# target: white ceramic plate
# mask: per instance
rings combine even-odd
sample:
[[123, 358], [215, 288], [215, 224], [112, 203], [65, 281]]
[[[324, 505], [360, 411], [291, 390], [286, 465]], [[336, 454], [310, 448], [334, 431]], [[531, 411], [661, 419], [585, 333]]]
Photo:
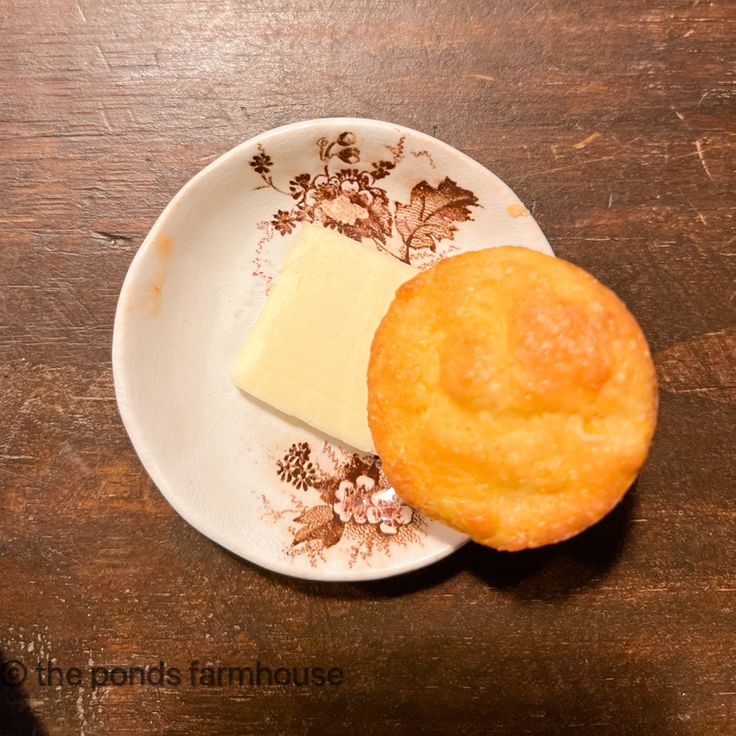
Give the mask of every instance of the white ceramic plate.
[[267, 288], [300, 221], [317, 221], [423, 268], [452, 252], [512, 243], [552, 253], [543, 233], [513, 192], [497, 177], [472, 159], [430, 136], [396, 125], [367, 119], [337, 118], [301, 122], [269, 131], [233, 148], [191, 179], [165, 208], [132, 261], [119, 298], [113, 337], [113, 370], [119, 409], [130, 438], [147, 471], [172, 506], [194, 527], [231, 551], [263, 567], [289, 575], [322, 580], [364, 580], [404, 573], [441, 559], [465, 542], [467, 538], [405, 507], [388, 486], [375, 457], [361, 455], [248, 397], [230, 383], [231, 366], [267, 295]]

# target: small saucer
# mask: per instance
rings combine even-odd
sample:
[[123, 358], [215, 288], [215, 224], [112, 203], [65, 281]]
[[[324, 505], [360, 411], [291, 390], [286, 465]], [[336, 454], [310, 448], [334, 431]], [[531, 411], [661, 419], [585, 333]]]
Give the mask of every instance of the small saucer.
[[272, 130], [237, 146], [193, 177], [165, 208], [133, 260], [120, 294], [113, 337], [113, 371], [120, 414], [141, 461], [167, 500], [190, 524], [222, 546], [264, 568], [303, 578], [338, 581], [384, 578], [426, 566], [458, 549], [468, 538], [406, 507], [388, 485], [376, 457], [363, 455], [244, 395], [231, 383], [230, 372], [239, 350], [267, 296], [268, 287], [300, 222], [318, 222], [423, 269], [451, 253], [513, 243], [551, 254], [549, 244], [527, 209], [503, 182], [477, 162], [435, 138], [397, 125], [355, 117], [304, 121]]

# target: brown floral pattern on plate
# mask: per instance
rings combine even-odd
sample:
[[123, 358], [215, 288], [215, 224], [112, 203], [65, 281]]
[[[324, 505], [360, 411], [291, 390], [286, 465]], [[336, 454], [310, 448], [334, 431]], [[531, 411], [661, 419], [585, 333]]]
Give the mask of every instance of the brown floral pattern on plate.
[[[276, 235], [289, 236], [301, 222], [317, 223], [358, 241], [371, 243], [377, 249], [414, 266], [426, 267], [451, 252], [459, 223], [472, 220], [472, 208], [481, 207], [475, 194], [444, 175], [433, 184], [422, 178], [411, 185], [407, 203], [391, 199], [385, 185], [407, 156], [406, 134], [399, 134], [395, 143], [384, 144], [386, 155], [364, 163], [357, 135], [346, 130], [331, 140], [324, 136], [316, 140], [319, 169], [290, 175], [285, 184], [274, 179], [275, 162], [261, 143], [248, 164], [263, 182], [257, 188], [269, 188], [284, 196], [285, 205], [256, 226], [264, 233], [257, 245], [253, 274], [270, 283], [267, 246]], [[418, 512], [402, 502], [381, 471], [379, 457], [349, 453], [325, 442], [320, 454], [323, 464], [316, 460], [310, 444], [296, 441], [276, 463], [276, 477], [293, 491], [283, 496], [288, 506], [277, 509], [273, 499], [261, 496], [265, 517], [274, 523], [286, 523], [292, 540], [284, 552], [289, 558], [305, 555], [313, 567], [326, 561], [326, 551], [338, 545], [347, 552], [349, 569], [360, 560], [367, 564], [378, 551], [390, 557], [392, 548], [421, 542], [428, 523]], [[411, 157], [425, 159], [432, 170], [437, 168], [431, 154], [425, 150], [411, 150]]]
[[[423, 264], [428, 266], [427, 253], [436, 254], [440, 241], [453, 241], [458, 223], [473, 220], [471, 208], [481, 206], [475, 194], [446, 176], [434, 186], [425, 179], [419, 181], [412, 187], [407, 204], [391, 200], [381, 181], [390, 177], [405, 158], [406, 136], [400, 135], [395, 145], [386, 145], [387, 156], [366, 164], [362, 162], [359, 143], [354, 133], [345, 130], [333, 140], [322, 137], [316, 140], [320, 165], [319, 171], [295, 174], [289, 178], [287, 188], [275, 183], [272, 172], [274, 162], [260, 143], [249, 164], [264, 182], [258, 188], [268, 187], [291, 199], [291, 205], [277, 210], [270, 221], [265, 221], [258, 226], [267, 233], [259, 244], [254, 273], [261, 276], [264, 270], [260, 261], [264, 246], [275, 234], [289, 235], [300, 222], [316, 223], [335, 230], [357, 241], [371, 241], [376, 248], [410, 264], [423, 256]], [[430, 152], [426, 151], [411, 151], [414, 158], [427, 157], [431, 168], [436, 168]]]
[[285, 552], [288, 557], [305, 555], [313, 567], [326, 560], [325, 551], [342, 541], [348, 555], [348, 567], [352, 568], [358, 560], [367, 562], [378, 552], [390, 557], [392, 546], [404, 547], [421, 541], [427, 523], [419, 513], [402, 502], [383, 474], [378, 456], [346, 452], [325, 442], [322, 452], [323, 463], [314, 458], [311, 446], [305, 442], [293, 443], [275, 465], [276, 475], [281, 482], [301, 492], [288, 494], [289, 506], [277, 510], [272, 500], [261, 495], [265, 518], [275, 522], [286, 521], [292, 540]]

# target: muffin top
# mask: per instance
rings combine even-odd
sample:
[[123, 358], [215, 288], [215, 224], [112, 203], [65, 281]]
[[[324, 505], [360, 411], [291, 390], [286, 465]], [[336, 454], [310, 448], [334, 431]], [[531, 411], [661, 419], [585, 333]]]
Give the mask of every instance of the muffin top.
[[587, 272], [565, 261], [519, 247], [500, 247], [466, 253], [445, 259], [402, 285], [374, 337], [368, 371], [368, 415], [371, 432], [386, 475], [402, 498], [429, 515], [470, 535], [476, 541], [502, 550], [516, 550], [564, 540], [596, 522], [615, 506], [636, 476], [645, 459], [656, 423], [657, 397], [656, 376], [647, 343], [635, 319], [617, 297]]

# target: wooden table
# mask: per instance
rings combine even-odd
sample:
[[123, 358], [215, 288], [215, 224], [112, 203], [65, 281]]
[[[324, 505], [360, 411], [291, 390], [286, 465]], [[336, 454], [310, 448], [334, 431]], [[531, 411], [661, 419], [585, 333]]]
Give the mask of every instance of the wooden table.
[[[85, 668], [106, 665], [279, 662], [341, 667], [343, 685], [308, 689], [168, 686], [39, 685], [34, 671], [22, 686], [0, 686], [0, 734], [510, 734], [736, 734], [736, 527], [734, 465], [736, 382], [734, 171], [736, 167], [736, 5], [725, 0], [424, 2], [132, 0], [0, 0], [0, 418], [0, 640], [6, 681], [18, 675], [11, 661]], [[116, 298], [131, 257], [163, 206], [184, 182], [217, 155], [258, 132], [289, 121], [329, 115], [373, 116], [424, 130], [463, 150], [499, 174], [526, 201], [558, 254], [592, 271], [626, 301], [650, 338], [662, 385], [660, 423], [651, 457], [635, 488], [606, 521], [566, 545], [511, 556], [472, 546], [417, 574], [378, 583], [335, 585], [299, 582], [262, 571], [215, 546], [176, 515], [143, 471], [118, 418], [111, 379], [110, 344]]]

